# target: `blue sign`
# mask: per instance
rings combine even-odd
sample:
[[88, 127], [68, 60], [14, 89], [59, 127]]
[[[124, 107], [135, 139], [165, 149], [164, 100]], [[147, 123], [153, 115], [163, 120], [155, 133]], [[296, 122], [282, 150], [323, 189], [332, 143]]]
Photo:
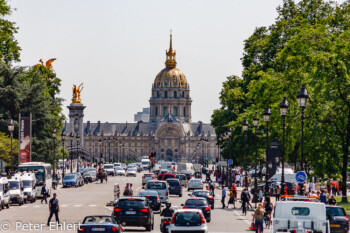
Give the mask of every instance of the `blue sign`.
[[231, 165], [233, 164], [233, 160], [231, 158], [229, 161], [228, 159], [228, 164]]
[[206, 156], [206, 160], [209, 160], [208, 156], [207, 158]]
[[307, 175], [304, 171], [300, 171], [296, 173], [296, 180], [298, 183], [302, 183], [306, 181], [307, 177]]

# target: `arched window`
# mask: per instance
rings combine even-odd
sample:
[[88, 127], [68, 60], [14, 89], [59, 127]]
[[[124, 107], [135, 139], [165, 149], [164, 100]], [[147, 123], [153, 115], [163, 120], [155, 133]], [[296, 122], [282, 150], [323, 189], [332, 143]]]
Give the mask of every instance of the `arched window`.
[[158, 116], [158, 107], [156, 107], [155, 110], [155, 116]]
[[177, 98], [177, 91], [174, 91], [174, 98]]
[[176, 107], [174, 107], [174, 111], [173, 112], [174, 116], [178, 116], [178, 108]]
[[183, 114], [186, 118], [186, 107], [184, 107], [183, 110]]
[[166, 90], [164, 93], [165, 98], [168, 98], [168, 92]]

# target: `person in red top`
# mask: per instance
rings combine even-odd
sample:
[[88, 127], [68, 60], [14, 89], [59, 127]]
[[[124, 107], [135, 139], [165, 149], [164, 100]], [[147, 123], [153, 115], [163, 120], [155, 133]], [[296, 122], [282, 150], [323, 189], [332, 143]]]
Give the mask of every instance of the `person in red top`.
[[233, 184], [231, 188], [232, 191], [236, 200], [237, 197], [237, 189], [235, 184]]

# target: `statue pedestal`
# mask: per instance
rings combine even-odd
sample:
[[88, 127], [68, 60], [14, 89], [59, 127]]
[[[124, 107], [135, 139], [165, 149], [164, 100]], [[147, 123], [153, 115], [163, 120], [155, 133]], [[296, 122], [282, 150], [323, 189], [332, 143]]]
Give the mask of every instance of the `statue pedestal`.
[[[69, 124], [71, 124], [71, 132], [68, 133], [70, 133], [72, 132], [75, 137], [78, 133], [80, 137], [80, 147], [84, 147], [83, 121], [84, 113], [85, 106], [82, 104], [70, 104], [70, 105], [66, 107], [69, 109]], [[74, 143], [76, 146], [76, 141]]]

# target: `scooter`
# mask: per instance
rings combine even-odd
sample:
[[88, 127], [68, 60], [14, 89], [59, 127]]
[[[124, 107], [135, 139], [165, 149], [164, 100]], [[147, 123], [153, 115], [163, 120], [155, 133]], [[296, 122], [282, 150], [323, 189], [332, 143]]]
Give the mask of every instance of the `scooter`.
[[165, 218], [163, 218], [161, 219], [160, 230], [163, 233], [169, 233], [169, 229], [171, 221], [171, 218], [169, 217]]

